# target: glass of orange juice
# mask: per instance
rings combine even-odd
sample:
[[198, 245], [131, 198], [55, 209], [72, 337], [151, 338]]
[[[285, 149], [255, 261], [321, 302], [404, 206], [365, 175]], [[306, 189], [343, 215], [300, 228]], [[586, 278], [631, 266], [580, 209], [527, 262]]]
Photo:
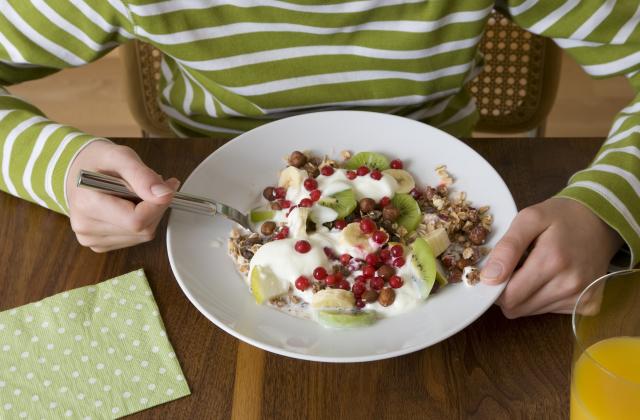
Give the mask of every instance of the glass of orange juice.
[[613, 273], [602, 277], [590, 284], [581, 294], [573, 312], [574, 350], [571, 389], [570, 420], [640, 419], [640, 270], [627, 270]]

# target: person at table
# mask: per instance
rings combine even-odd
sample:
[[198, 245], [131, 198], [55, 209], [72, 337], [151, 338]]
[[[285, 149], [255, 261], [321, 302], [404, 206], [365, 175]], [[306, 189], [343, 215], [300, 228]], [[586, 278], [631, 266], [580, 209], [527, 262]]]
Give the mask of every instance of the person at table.
[[[479, 115], [464, 85], [481, 72], [482, 66], [478, 45], [491, 10], [498, 6], [523, 28], [555, 40], [594, 77], [625, 76], [638, 93], [640, 86], [640, 0], [547, 1], [537, 0], [510, 0], [494, 4], [493, 0], [428, 1], [418, 0], [363, 0], [335, 2], [301, 2], [281, 0], [107, 0], [0, 0], [0, 84], [8, 85], [43, 77], [59, 70], [92, 62], [123, 43], [136, 39], [153, 44], [165, 54], [161, 67], [161, 106], [177, 136], [231, 137], [273, 120], [301, 112], [330, 109], [356, 109], [390, 113], [426, 122], [459, 137], [469, 136]], [[492, 253], [481, 275], [491, 285], [512, 279], [498, 302], [508, 318], [548, 312], [568, 313], [585, 284], [605, 273], [611, 258], [624, 241], [630, 249], [632, 266], [640, 260], [640, 100], [638, 96], [616, 116], [608, 138], [590, 167], [575, 174], [565, 189], [546, 201], [522, 210]], [[80, 243], [100, 253], [149, 241], [179, 183], [174, 177], [166, 180], [145, 165], [132, 150], [48, 120], [36, 107], [0, 88], [0, 189], [69, 216]], [[138, 205], [113, 197], [74, 188], [74, 180], [80, 168], [119, 175], [145, 200]], [[520, 258], [531, 248], [523, 266], [514, 272]]]

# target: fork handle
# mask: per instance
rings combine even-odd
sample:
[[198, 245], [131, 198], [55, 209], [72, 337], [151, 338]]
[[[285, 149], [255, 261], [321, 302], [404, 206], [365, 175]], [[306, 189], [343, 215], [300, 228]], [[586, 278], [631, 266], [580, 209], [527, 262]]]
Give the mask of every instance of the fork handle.
[[[78, 175], [77, 186], [105, 193], [129, 200], [137, 203], [143, 200], [138, 195], [134, 193], [125, 181], [119, 178], [91, 171], [81, 170]], [[182, 210], [194, 213], [210, 215], [212, 216], [217, 213], [217, 209], [216, 205], [205, 198], [176, 191], [170, 204], [170, 207], [177, 210]]]

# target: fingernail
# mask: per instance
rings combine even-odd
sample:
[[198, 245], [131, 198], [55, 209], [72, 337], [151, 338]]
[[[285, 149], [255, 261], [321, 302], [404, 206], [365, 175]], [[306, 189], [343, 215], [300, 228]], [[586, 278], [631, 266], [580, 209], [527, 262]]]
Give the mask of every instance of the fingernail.
[[151, 191], [153, 195], [157, 197], [161, 197], [169, 194], [174, 192], [175, 191], [168, 186], [164, 184], [156, 184], [151, 186]]
[[503, 269], [501, 264], [494, 262], [489, 262], [483, 269], [480, 274], [481, 280], [486, 281], [495, 281], [501, 274]]

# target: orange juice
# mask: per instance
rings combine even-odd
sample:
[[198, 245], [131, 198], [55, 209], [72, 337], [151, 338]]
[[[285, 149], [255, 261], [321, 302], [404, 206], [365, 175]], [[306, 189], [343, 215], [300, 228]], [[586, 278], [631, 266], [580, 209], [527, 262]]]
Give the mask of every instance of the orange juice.
[[574, 366], [571, 391], [571, 420], [601, 420], [614, 419], [619, 420], [640, 418], [640, 337], [615, 337], [600, 341], [590, 346], [585, 353], [581, 354]]

